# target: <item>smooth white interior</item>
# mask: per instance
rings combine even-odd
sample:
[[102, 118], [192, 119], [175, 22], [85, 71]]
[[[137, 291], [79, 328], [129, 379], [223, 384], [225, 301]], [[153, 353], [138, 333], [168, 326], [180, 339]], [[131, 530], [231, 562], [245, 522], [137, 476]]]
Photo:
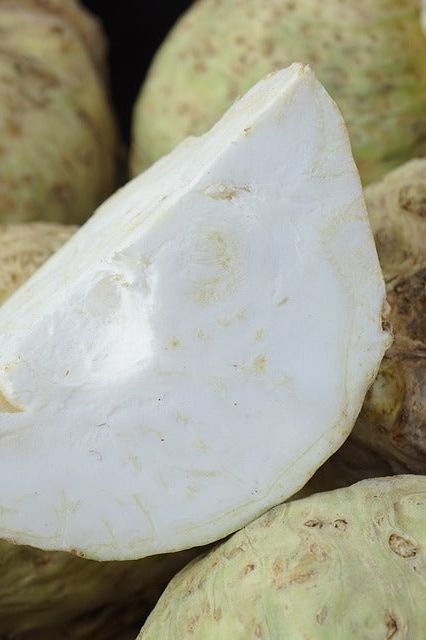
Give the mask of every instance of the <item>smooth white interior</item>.
[[187, 141], [108, 200], [76, 236], [0, 309], [0, 389], [3, 395], [0, 413], [0, 536], [40, 547], [71, 550], [99, 559], [138, 557], [201, 544], [223, 536], [296, 491], [344, 440], [352, 426], [389, 339], [380, 326], [384, 288], [359, 181], [341, 114], [308, 67], [295, 64], [255, 85], [205, 136]]

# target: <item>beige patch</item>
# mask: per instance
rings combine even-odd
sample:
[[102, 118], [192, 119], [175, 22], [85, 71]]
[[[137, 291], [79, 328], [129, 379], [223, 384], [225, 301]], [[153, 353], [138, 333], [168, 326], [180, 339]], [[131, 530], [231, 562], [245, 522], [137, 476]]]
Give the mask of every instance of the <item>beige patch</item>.
[[176, 350], [180, 348], [181, 348], [182, 345], [180, 340], [176, 337], [172, 337], [169, 343], [169, 348]]
[[283, 306], [288, 302], [289, 298], [287, 297], [283, 297], [277, 304], [278, 307], [282, 307]]
[[10, 402], [2, 392], [0, 392], [0, 412], [7, 413], [18, 413], [23, 411], [23, 409], [17, 406]]
[[266, 372], [268, 362], [266, 356], [262, 355], [258, 355], [253, 361], [253, 369], [256, 375], [261, 375]]
[[237, 197], [243, 193], [248, 193], [252, 190], [247, 186], [234, 186], [216, 185], [212, 185], [205, 190], [204, 194], [211, 198], [218, 200], [226, 200], [230, 201]]

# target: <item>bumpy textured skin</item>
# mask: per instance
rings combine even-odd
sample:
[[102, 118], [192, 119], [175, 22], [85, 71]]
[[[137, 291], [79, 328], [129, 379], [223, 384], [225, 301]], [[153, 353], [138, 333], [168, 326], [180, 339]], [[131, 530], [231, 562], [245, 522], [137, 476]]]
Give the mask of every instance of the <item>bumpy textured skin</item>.
[[368, 393], [358, 420], [348, 440], [316, 474], [305, 490], [337, 488], [364, 478], [390, 474], [407, 473], [426, 474], [426, 159], [410, 161], [389, 174], [381, 181], [367, 188], [365, 194], [371, 222], [387, 289], [387, 297], [391, 307], [389, 318], [394, 330], [394, 342], [384, 357], [376, 380]]
[[0, 304], [2, 304], [16, 288], [32, 275], [35, 270], [51, 255], [70, 238], [72, 234], [76, 231], [77, 227], [51, 223], [41, 223], [11, 224], [0, 224]]
[[392, 478], [365, 481], [348, 488], [317, 495], [274, 508], [204, 556], [191, 563], [172, 580], [141, 632], [138, 640], [307, 640], [425, 640], [426, 611], [423, 605], [426, 592], [426, 477], [400, 476]]
[[[196, 554], [195, 550], [129, 562], [94, 562], [71, 554], [54, 551], [45, 551], [25, 546], [17, 546], [5, 541], [0, 541], [0, 638], [22, 640], [132, 640], [170, 578]], [[44, 223], [0, 225], [0, 304], [75, 232], [76, 227]]]
[[89, 217], [93, 211], [116, 187], [119, 150], [117, 129], [108, 99], [104, 59], [105, 43], [99, 24], [74, 0], [0, 0], [0, 222], [21, 222], [40, 220], [70, 223], [80, 223]]
[[266, 0], [199, 0], [177, 23], [156, 56], [135, 108], [133, 127], [132, 172], [136, 174], [167, 152], [188, 135], [197, 135], [208, 129], [234, 100], [266, 73], [296, 61], [309, 63], [341, 109], [349, 129], [354, 155], [364, 184], [371, 182], [412, 157], [426, 155], [426, 40], [421, 30], [419, 0]]

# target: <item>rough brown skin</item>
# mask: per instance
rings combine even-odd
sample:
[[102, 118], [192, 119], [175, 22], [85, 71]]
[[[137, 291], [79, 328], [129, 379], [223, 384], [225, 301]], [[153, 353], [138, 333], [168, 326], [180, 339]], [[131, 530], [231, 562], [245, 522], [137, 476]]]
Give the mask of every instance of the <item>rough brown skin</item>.
[[277, 506], [183, 569], [170, 583], [138, 636], [138, 640], [425, 640], [426, 612], [424, 605], [426, 590], [426, 476], [399, 476], [364, 481], [350, 487], [316, 495]]
[[[171, 577], [196, 554], [196, 550], [126, 562], [95, 562], [68, 553], [41, 550], [27, 546], [18, 546], [0, 539], [0, 640], [132, 640]], [[77, 227], [45, 223], [0, 225], [0, 304], [59, 248], [76, 231]]]
[[38, 220], [70, 223], [80, 223], [88, 218], [94, 210], [117, 186], [120, 149], [117, 129], [108, 98], [105, 58], [106, 45], [99, 23], [75, 0], [0, 0], [0, 222], [23, 222]]
[[360, 479], [381, 475], [407, 473], [426, 474], [426, 159], [412, 161], [393, 171], [381, 181], [367, 188], [365, 194], [371, 222], [386, 284], [388, 301], [391, 308], [389, 319], [393, 327], [394, 341], [384, 358], [379, 373], [366, 398], [363, 408], [352, 433], [346, 442], [317, 473], [304, 491], [314, 488], [332, 488], [350, 484]]

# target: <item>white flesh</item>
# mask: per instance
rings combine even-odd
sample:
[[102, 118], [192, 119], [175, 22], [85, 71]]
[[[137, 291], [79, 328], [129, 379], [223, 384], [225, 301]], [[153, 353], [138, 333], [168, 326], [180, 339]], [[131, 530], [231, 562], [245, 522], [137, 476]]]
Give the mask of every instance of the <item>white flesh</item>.
[[384, 288], [357, 172], [340, 112], [308, 67], [296, 64], [267, 78], [240, 99], [211, 131], [201, 138], [188, 140], [102, 205], [93, 218], [29, 281], [0, 310], [0, 388], [4, 396], [0, 416], [0, 536], [37, 547], [71, 550], [99, 559], [134, 558], [201, 544], [223, 537], [298, 490], [321, 464], [347, 438], [390, 338], [380, 325]]

